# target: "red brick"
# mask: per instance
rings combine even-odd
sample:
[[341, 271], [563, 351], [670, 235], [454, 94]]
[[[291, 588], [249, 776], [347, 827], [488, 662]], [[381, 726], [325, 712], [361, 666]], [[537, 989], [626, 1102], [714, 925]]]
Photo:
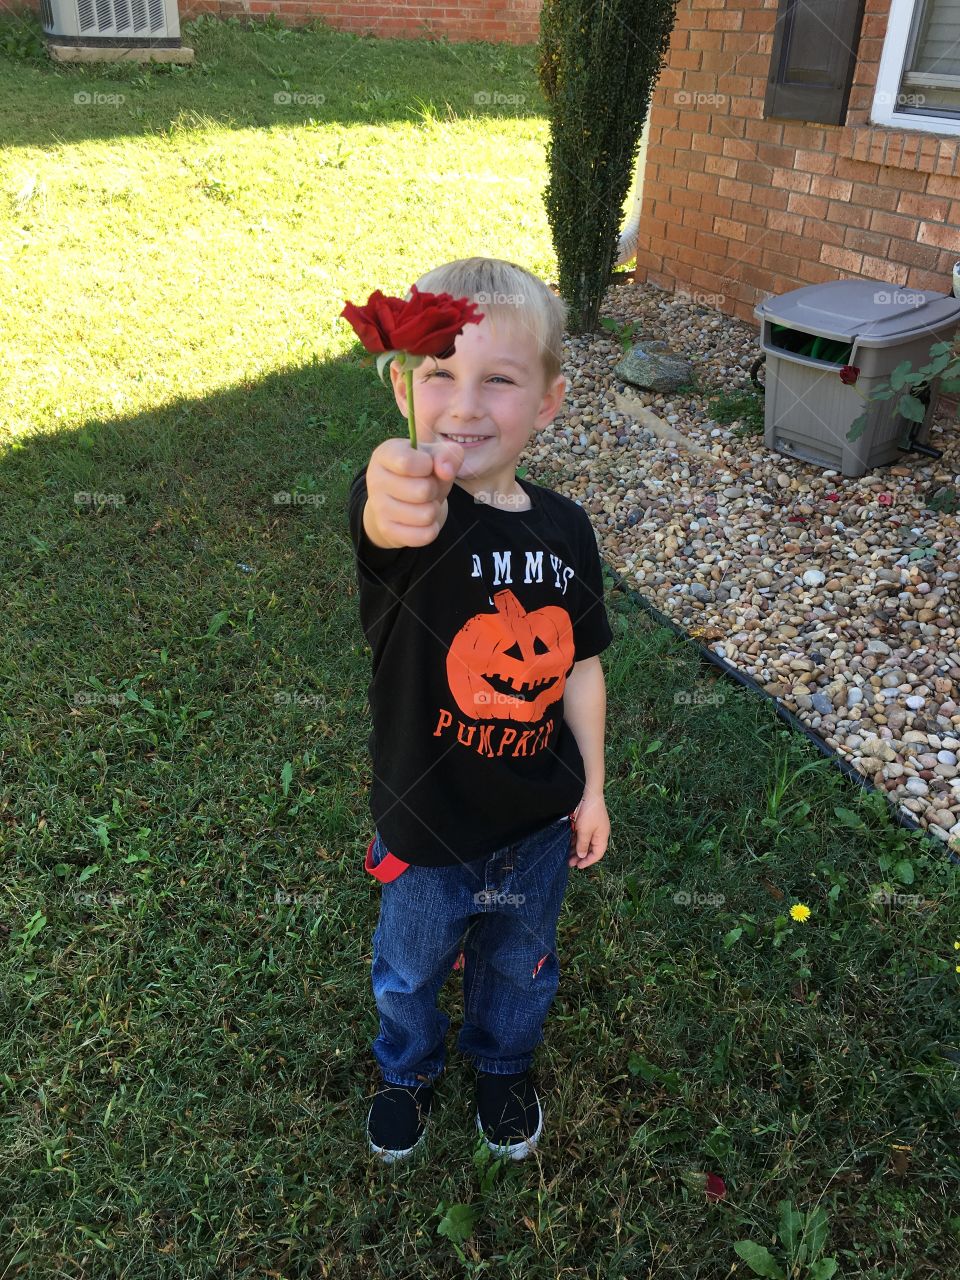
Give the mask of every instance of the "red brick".
[[732, 11], [714, 11], [707, 14], [707, 20], [706, 24], [707, 30], [718, 30], [737, 31], [742, 27], [743, 15], [741, 11], [734, 10]]
[[824, 143], [824, 130], [809, 124], [784, 124], [782, 140], [785, 145], [814, 150], [822, 150]]
[[795, 276], [799, 267], [799, 261], [797, 257], [790, 256], [774, 251], [765, 250], [762, 254], [762, 265], [772, 270], [778, 271], [789, 276]]
[[723, 155], [750, 162], [755, 160], [755, 148], [741, 138], [725, 137], [723, 141]]
[[[773, 119], [747, 119], [745, 126], [745, 136], [753, 140], [765, 142], [778, 146], [782, 145], [782, 134], [783, 124]], [[764, 95], [762, 91], [758, 94], [755, 89], [751, 89], [751, 95], [762, 99]]]
[[941, 222], [946, 221], [951, 203], [948, 199], [938, 199], [927, 194], [905, 192], [900, 194], [896, 208], [899, 213], [921, 217], [930, 222]]
[[872, 213], [869, 225], [871, 230], [903, 239], [916, 240], [919, 223], [918, 219], [912, 219], [875, 209]]
[[820, 261], [846, 272], [858, 275], [860, 274], [863, 260], [862, 255], [846, 249], [842, 249], [827, 245], [823, 245], [820, 251]]
[[702, 199], [701, 204], [701, 211], [711, 214], [715, 218], [728, 218], [732, 211], [732, 201], [718, 196], [710, 196], [705, 194]]
[[775, 168], [771, 175], [771, 182], [773, 186], [802, 193], [806, 193], [812, 191], [812, 183], [818, 179], [808, 174], [782, 168]]
[[727, 178], [720, 178], [716, 186], [718, 194], [737, 200], [749, 200], [753, 189], [751, 184], [737, 181]]
[[862, 273], [865, 277], [872, 278], [900, 285], [906, 285], [909, 270], [905, 265], [887, 262], [886, 260], [874, 257], [864, 256], [862, 262]]
[[[735, 220], [744, 222], [752, 226], [765, 228], [767, 224], [766, 209], [753, 202], [748, 202], [734, 200], [731, 217]], [[780, 233], [770, 233], [779, 236]]]
[[733, 177], [737, 174], [739, 162], [734, 159], [717, 155], [708, 155], [705, 161], [705, 172], [729, 177]]
[[756, 160], [748, 160], [740, 159], [738, 163], [737, 176], [739, 180], [752, 183], [757, 186], [769, 188], [772, 166], [763, 164]]
[[692, 135], [692, 147], [701, 154], [706, 153], [713, 155], [722, 155], [723, 145], [722, 139], [712, 134], [705, 134], [694, 131]]
[[748, 229], [745, 224], [718, 217], [715, 221], [715, 233], [726, 236], [732, 240], [745, 241]]
[[697, 48], [672, 52], [669, 59], [670, 66], [683, 70], [701, 70], [702, 53]]
[[918, 238], [919, 243], [933, 245], [954, 251], [960, 252], [960, 231], [957, 227], [940, 225], [926, 221], [920, 223]]
[[726, 256], [730, 247], [730, 243], [728, 239], [709, 232], [700, 232], [696, 238], [696, 246], [701, 252]]
[[929, 195], [944, 196], [954, 198], [960, 196], [960, 181], [956, 178], [946, 178], [939, 175], [931, 175], [925, 189]]
[[937, 269], [943, 252], [935, 246], [906, 242], [896, 242], [896, 256], [897, 260], [922, 269], [933, 270]]
[[707, 173], [690, 173], [687, 178], [686, 183], [687, 188], [698, 191], [702, 193], [715, 193], [717, 189], [717, 180], [715, 176]]
[[814, 175], [810, 180], [809, 188], [810, 194], [815, 195], [825, 196], [831, 199], [848, 201], [852, 193], [852, 183], [832, 177], [826, 177], [822, 175]]
[[802, 234], [804, 223], [802, 215], [774, 209], [770, 209], [767, 214], [767, 223], [772, 229], [798, 236]]
[[872, 211], [862, 206], [830, 200], [826, 217], [827, 221], [847, 227], [868, 228]]
[[713, 217], [700, 211], [689, 209], [685, 209], [683, 213], [682, 226], [693, 229], [697, 233], [708, 233], [712, 231], [713, 223]]
[[805, 283], [818, 284], [836, 281], [838, 277], [837, 269], [823, 263], [801, 261], [797, 273], [798, 278]]
[[896, 210], [899, 193], [896, 189], [891, 187], [887, 188], [864, 183], [854, 182], [851, 197], [852, 203], [865, 205], [871, 208], [885, 210], [889, 212]]
[[885, 256], [888, 252], [890, 245], [890, 237], [855, 227], [849, 227], [845, 233], [844, 246], [852, 250], [879, 256]]
[[756, 149], [757, 158], [760, 163], [773, 167], [790, 168], [802, 168], [803, 166], [795, 164], [795, 150], [790, 147], [764, 142], [759, 142]]
[[756, 205], [762, 206], [765, 211], [772, 209], [782, 210], [786, 208], [791, 193], [763, 185], [755, 184], [752, 189], [751, 201]]
[[818, 219], [827, 218], [828, 202], [824, 197], [814, 197], [797, 193], [790, 193], [787, 207], [789, 211]]

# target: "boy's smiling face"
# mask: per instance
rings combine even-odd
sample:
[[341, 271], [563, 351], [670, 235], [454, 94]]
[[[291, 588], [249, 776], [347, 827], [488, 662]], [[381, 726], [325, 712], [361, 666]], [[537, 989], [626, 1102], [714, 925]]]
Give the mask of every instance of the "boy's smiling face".
[[[472, 494], [514, 495], [518, 487], [515, 480], [516, 461], [534, 433], [549, 423], [559, 410], [567, 386], [562, 374], [547, 388], [535, 336], [518, 321], [506, 327], [501, 323], [495, 336], [486, 317], [479, 324], [467, 325], [455, 341], [454, 355], [447, 359], [425, 358], [413, 373], [415, 416], [418, 442], [436, 443], [456, 437], [471, 437], [476, 443], [461, 443], [465, 456], [455, 481]], [[407, 410], [404, 376], [396, 361], [389, 366], [398, 407], [406, 418]]]

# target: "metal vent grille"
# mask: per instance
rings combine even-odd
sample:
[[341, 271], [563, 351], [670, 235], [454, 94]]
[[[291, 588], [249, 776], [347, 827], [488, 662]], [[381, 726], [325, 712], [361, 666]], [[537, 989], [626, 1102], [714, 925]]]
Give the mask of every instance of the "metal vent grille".
[[[77, 0], [80, 34], [121, 34], [144, 35], [165, 31], [166, 21], [163, 0]], [[45, 4], [49, 4], [49, 0], [40, 0]]]
[[53, 14], [50, 0], [40, 0], [39, 13], [42, 27], [46, 31], [52, 30], [53, 24]]

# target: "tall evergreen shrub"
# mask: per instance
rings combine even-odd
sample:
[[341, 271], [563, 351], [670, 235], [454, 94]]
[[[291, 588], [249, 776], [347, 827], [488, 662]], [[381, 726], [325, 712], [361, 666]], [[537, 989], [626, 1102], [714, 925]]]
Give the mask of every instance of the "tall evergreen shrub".
[[600, 307], [618, 247], [624, 201], [631, 187], [643, 128], [651, 96], [663, 66], [675, 18], [677, 0], [543, 0], [538, 49], [538, 77], [550, 111], [549, 178], [545, 201], [559, 267], [559, 292], [569, 306], [568, 329], [572, 334], [597, 330]]

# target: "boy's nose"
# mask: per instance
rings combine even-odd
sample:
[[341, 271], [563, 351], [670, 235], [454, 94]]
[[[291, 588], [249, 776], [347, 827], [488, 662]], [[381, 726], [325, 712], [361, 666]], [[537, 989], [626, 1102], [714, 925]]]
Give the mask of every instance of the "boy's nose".
[[461, 385], [457, 390], [450, 408], [451, 416], [457, 419], [471, 419], [477, 416], [478, 410], [478, 394], [471, 386]]

